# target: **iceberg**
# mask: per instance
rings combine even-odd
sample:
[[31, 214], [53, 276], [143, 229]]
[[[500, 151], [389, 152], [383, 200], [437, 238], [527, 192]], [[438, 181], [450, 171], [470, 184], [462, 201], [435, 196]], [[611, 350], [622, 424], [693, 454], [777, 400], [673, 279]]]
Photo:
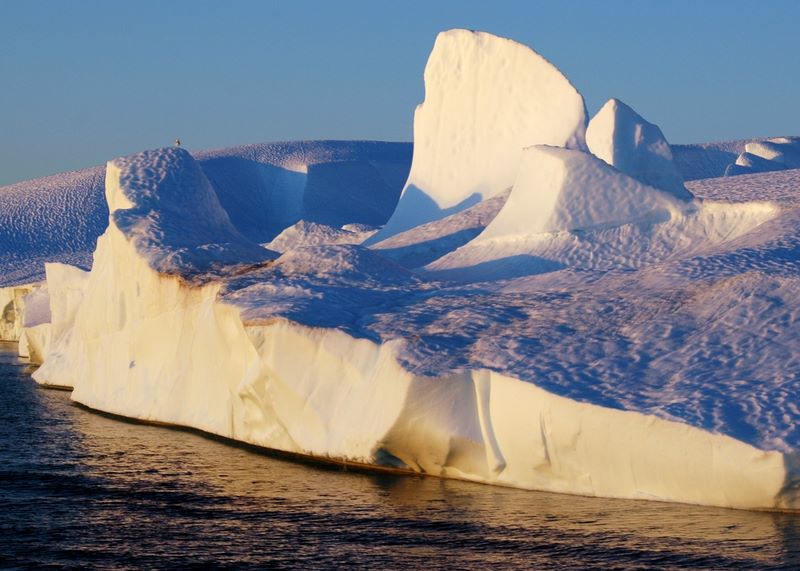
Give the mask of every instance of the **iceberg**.
[[[611, 135], [611, 163], [586, 151], [583, 100], [555, 68], [525, 47], [487, 34], [453, 30], [440, 36], [428, 65], [434, 78], [456, 74], [428, 93], [415, 121], [424, 125], [457, 118], [443, 102], [466, 94], [460, 86], [501, 85], [514, 96], [496, 94], [498, 124], [520, 121], [514, 107], [518, 100], [542, 112], [528, 127], [553, 141], [526, 140], [514, 129], [496, 133], [491, 140], [509, 159], [479, 168], [464, 157], [452, 163], [474, 182], [487, 170], [477, 202], [463, 201], [464, 186], [424, 186], [443, 208], [360, 243], [374, 224], [340, 212], [363, 188], [337, 198], [314, 191], [317, 214], [279, 227], [303, 212], [278, 201], [246, 188], [235, 197], [236, 161], [215, 172], [182, 148], [157, 149], [109, 161], [104, 178], [104, 208], [109, 212], [89, 270], [56, 262], [45, 265], [46, 285], [26, 294], [22, 317], [13, 316], [38, 367], [33, 376], [40, 384], [72, 388], [72, 399], [86, 407], [139, 420], [185, 426], [270, 449], [343, 463], [555, 492], [753, 509], [800, 509], [800, 415], [793, 399], [800, 387], [800, 341], [793, 330], [800, 291], [800, 204], [796, 199], [797, 171], [774, 173], [690, 183], [683, 195], [657, 177], [670, 169], [640, 169], [654, 155], [664, 158], [663, 137], [647, 136], [643, 147], [614, 125], [643, 124], [637, 114], [617, 111], [597, 132]], [[418, 139], [408, 184], [447, 166], [436, 148]], [[469, 115], [449, 131], [430, 131], [437, 137], [488, 133], [481, 106], [465, 108], [482, 131], [469, 131]], [[635, 161], [614, 167], [616, 150]], [[375, 205], [394, 201], [387, 185]]]
[[[472, 355], [461, 369], [417, 353], [421, 345], [442, 342], [441, 334], [431, 334], [424, 324], [433, 320], [440, 328], [457, 317], [446, 299], [459, 304], [467, 322], [474, 323], [483, 305], [453, 291], [431, 298], [430, 285], [377, 253], [354, 245], [304, 246], [275, 258], [264, 249], [263, 257], [252, 255], [250, 270], [220, 273], [218, 249], [206, 245], [235, 243], [246, 255], [252, 252], [221, 218], [201, 231], [189, 228], [179, 236], [154, 231], [153, 220], [165, 220], [141, 205], [165, 204], [160, 198], [184, 194], [183, 204], [207, 208], [215, 202], [202, 200], [205, 185], [181, 186], [197, 170], [187, 153], [170, 149], [145, 153], [110, 163], [107, 177], [110, 224], [99, 241], [92, 270], [88, 274], [48, 265], [48, 285], [53, 313], [51, 351], [34, 377], [40, 382], [73, 387], [73, 399], [89, 407], [134, 418], [188, 426], [261, 446], [312, 456], [521, 487], [593, 495], [658, 499], [740, 507], [792, 507], [794, 499], [786, 493], [787, 457], [702, 428], [640, 412], [621, 410], [555, 394], [518, 375], [521, 369], [484, 361], [502, 357], [489, 348], [451, 346], [450, 357]], [[193, 238], [199, 241], [195, 256], [206, 254], [209, 259], [164, 255], [171, 247], [181, 254]], [[363, 327], [371, 304], [373, 320], [391, 319], [392, 327]], [[406, 325], [398, 313], [384, 315], [404, 299]], [[492, 340], [495, 330], [473, 336], [479, 344]], [[412, 323], [417, 333], [389, 337]], [[422, 305], [435, 315], [419, 315]]]

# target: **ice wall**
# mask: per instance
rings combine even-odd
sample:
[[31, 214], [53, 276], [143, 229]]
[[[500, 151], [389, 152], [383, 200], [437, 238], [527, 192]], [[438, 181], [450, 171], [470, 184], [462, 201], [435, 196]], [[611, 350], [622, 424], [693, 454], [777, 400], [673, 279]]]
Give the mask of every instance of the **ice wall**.
[[22, 284], [16, 286], [0, 288], [0, 341], [18, 341], [23, 330], [23, 322], [24, 300], [25, 296], [31, 292], [37, 286], [34, 284]]
[[512, 185], [523, 148], [537, 143], [583, 149], [586, 114], [583, 98], [557, 68], [527, 46], [486, 33], [463, 30], [452, 30], [439, 34], [425, 69], [425, 100], [416, 110], [414, 118], [414, 153], [410, 173], [396, 210], [383, 229], [370, 242], [375, 243], [399, 232], [454, 213], [506, 190]]
[[221, 203], [236, 228], [252, 241], [262, 243], [272, 240], [283, 230], [302, 220], [338, 227], [354, 223], [377, 226], [385, 223], [392, 214], [409, 171], [412, 149], [411, 143], [391, 143], [372, 141], [294, 141], [240, 146], [227, 149], [197, 153], [196, 157], [217, 192]]

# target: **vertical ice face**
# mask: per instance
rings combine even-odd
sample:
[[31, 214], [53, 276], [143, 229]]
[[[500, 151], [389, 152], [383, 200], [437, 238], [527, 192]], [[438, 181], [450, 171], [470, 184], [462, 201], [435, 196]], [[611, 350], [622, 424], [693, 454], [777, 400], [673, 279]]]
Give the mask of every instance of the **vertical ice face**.
[[589, 123], [586, 133], [586, 142], [591, 152], [596, 156], [626, 174], [646, 184], [668, 192], [679, 198], [689, 200], [692, 196], [684, 186], [682, 177], [674, 163], [670, 146], [659, 127], [648, 122], [627, 105], [617, 99], [609, 99]]
[[523, 147], [539, 144], [585, 149], [584, 135], [587, 117], [583, 98], [557, 68], [527, 46], [486, 33], [463, 30], [451, 30], [439, 34], [425, 69], [425, 101], [417, 108], [414, 119], [414, 152], [411, 170], [396, 211], [373, 243], [410, 228], [452, 214], [509, 188], [513, 184]]

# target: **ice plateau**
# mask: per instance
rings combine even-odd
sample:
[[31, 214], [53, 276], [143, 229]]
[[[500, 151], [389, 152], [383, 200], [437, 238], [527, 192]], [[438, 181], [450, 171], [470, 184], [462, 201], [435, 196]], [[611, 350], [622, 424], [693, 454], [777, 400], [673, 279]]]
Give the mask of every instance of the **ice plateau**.
[[[314, 148], [326, 174], [312, 185], [308, 156], [289, 151], [309, 144], [274, 146], [268, 166], [253, 166], [240, 147], [209, 167], [209, 158], [173, 148], [142, 152], [108, 162], [101, 199], [108, 219], [95, 227], [92, 264], [73, 267], [54, 249], [36, 253], [35, 215], [24, 210], [24, 195], [48, 197], [25, 183], [12, 191], [20, 216], [4, 220], [1, 234], [46, 268], [43, 283], [24, 285], [18, 258], [1, 256], [3, 329], [39, 367], [33, 378], [43, 384], [71, 388], [74, 401], [95, 409], [136, 419], [187, 426], [270, 449], [372, 466], [539, 490], [756, 509], [800, 509], [800, 407], [800, 336], [796, 335], [800, 293], [800, 169], [690, 181], [679, 187], [661, 131], [616, 102], [594, 117], [584, 145], [586, 117], [581, 97], [560, 73], [527, 47], [483, 33], [458, 30], [440, 34], [426, 69], [426, 98], [415, 117], [413, 162], [403, 196], [388, 180], [402, 172], [399, 147], [330, 145], [330, 153], [349, 156], [339, 178], [322, 142]], [[719, 167], [706, 147], [674, 156], [683, 173]], [[436, 207], [396, 218], [412, 187]], [[388, 218], [388, 231], [358, 244]], [[305, 169], [309, 178], [296, 187], [286, 181]], [[369, 171], [379, 150], [389, 167]]]

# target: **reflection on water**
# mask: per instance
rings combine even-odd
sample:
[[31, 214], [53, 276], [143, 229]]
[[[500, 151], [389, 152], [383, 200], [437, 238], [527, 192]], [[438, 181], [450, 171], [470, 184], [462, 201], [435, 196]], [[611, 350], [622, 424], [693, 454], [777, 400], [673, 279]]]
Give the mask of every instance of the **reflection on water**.
[[306, 566], [477, 568], [486, 566], [571, 569], [588, 567], [634, 569], [657, 567], [795, 569], [800, 563], [800, 520], [797, 516], [547, 494], [429, 478], [355, 473], [281, 460], [183, 431], [128, 423], [95, 414], [71, 405], [68, 392], [41, 390], [29, 379], [27, 368], [14, 357], [15, 345], [0, 346], [0, 566], [91, 566], [107, 568], [205, 566], [225, 567]]

